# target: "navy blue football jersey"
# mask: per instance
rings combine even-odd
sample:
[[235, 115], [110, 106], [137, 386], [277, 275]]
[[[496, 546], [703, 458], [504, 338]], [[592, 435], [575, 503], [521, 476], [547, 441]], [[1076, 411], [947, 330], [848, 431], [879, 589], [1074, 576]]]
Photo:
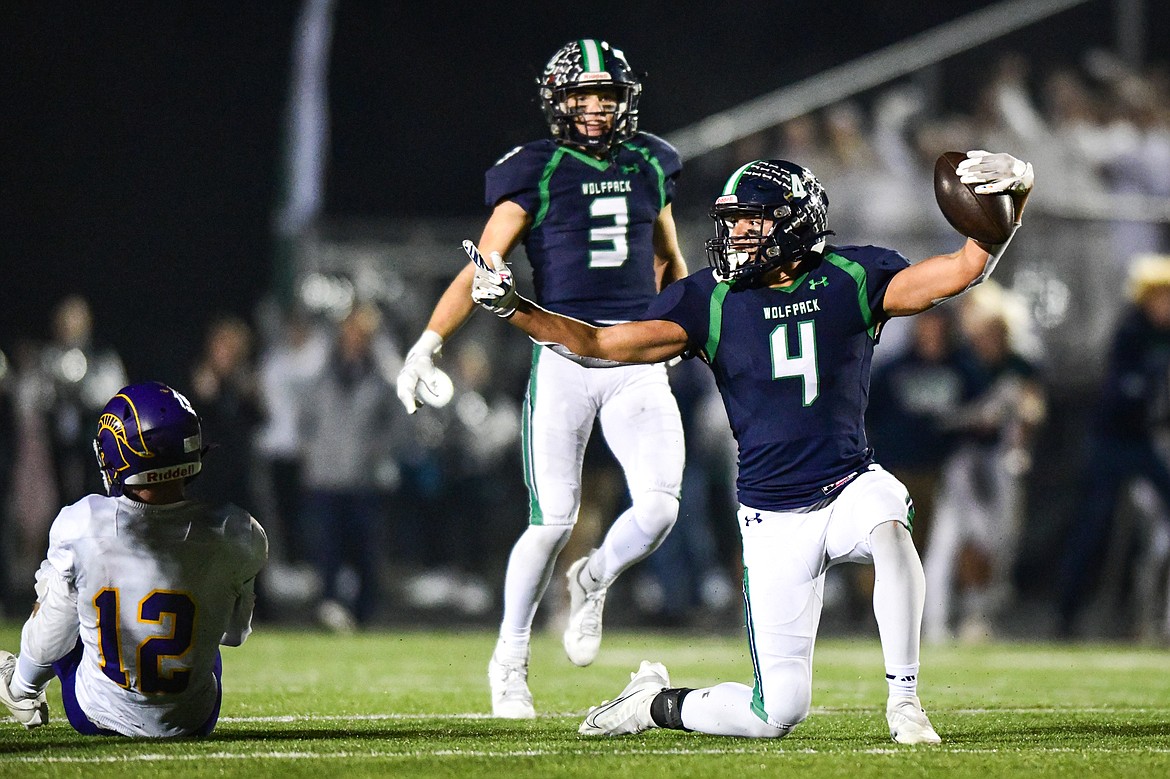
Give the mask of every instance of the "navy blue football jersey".
[[710, 364], [739, 448], [738, 494], [741, 504], [764, 510], [788, 510], [810, 506], [834, 494], [853, 475], [873, 462], [864, 427], [873, 348], [885, 316], [882, 304], [889, 280], [910, 263], [897, 252], [877, 247], [828, 247], [820, 260], [787, 286], [770, 288], [718, 280], [708, 268], [668, 286], [640, 318], [668, 320], [681, 325], [688, 335], [688, 356], [699, 356]]
[[511, 151], [486, 172], [485, 201], [492, 207], [506, 200], [515, 201], [533, 218], [524, 240], [527, 256], [532, 266], [536, 302], [552, 311], [599, 324], [637, 319], [657, 292], [653, 260], [653, 226], [661, 210], [672, 200], [681, 162], [675, 149], [657, 136], [641, 133], [615, 147], [611, 156], [601, 160], [548, 139], [529, 143]]

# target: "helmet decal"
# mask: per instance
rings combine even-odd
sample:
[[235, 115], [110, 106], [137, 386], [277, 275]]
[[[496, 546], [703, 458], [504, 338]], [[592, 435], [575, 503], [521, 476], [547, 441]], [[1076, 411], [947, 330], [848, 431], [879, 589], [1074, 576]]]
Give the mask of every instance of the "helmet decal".
[[[137, 432], [130, 435], [135, 439], [132, 443], [127, 437], [127, 426], [119, 417], [112, 413], [103, 413], [99, 418], [97, 438], [101, 440], [103, 433], [108, 432], [114, 441], [118, 457], [102, 464], [119, 474], [130, 467], [130, 455], [147, 460], [155, 456], [142, 437], [142, 428], [137, 409], [132, 398], [120, 392], [113, 399], [124, 401], [133, 417], [133, 429]], [[103, 455], [99, 454], [99, 462]]]
[[190, 478], [200, 472], [203, 449], [200, 420], [189, 400], [183, 395], [159, 381], [126, 386], [107, 402], [100, 415], [93, 447], [107, 493], [113, 496], [121, 495], [127, 485], [145, 485]]
[[584, 39], [578, 42], [582, 56], [584, 70], [589, 74], [595, 74], [602, 69], [603, 55], [597, 41], [592, 39]]

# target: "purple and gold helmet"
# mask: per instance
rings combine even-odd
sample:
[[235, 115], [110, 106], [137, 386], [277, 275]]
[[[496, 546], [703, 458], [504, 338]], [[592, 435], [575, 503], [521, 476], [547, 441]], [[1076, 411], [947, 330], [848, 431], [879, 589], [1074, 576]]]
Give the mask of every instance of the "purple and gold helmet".
[[92, 443], [107, 493], [111, 496], [121, 496], [127, 486], [146, 486], [168, 481], [191, 478], [200, 471], [203, 452], [200, 420], [186, 396], [160, 382], [146, 382], [123, 387], [104, 407], [99, 418], [97, 435]]

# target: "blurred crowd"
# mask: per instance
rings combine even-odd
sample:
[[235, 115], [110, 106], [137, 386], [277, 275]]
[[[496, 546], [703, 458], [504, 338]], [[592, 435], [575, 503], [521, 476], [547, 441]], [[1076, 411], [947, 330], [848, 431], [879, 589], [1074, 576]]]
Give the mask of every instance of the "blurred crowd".
[[[938, 309], [886, 327], [873, 369], [868, 432], [878, 460], [906, 483], [915, 501], [914, 535], [929, 580], [924, 632], [927, 641], [981, 641], [1004, 635], [1170, 639], [1167, 566], [1170, 555], [1170, 258], [1170, 76], [1164, 64], [1138, 73], [1105, 54], [1037, 73], [1024, 56], [1001, 56], [995, 78], [961, 111], [951, 111], [915, 81], [786, 122], [697, 161], [682, 185], [706, 193], [743, 160], [781, 156], [810, 167], [830, 194], [830, 224], [842, 242], [890, 245], [915, 260], [956, 240], [922, 185], [940, 150], [1003, 149], [1034, 163], [1038, 181], [1025, 228], [992, 281]], [[32, 575], [46, 547], [48, 525], [59, 508], [100, 487], [91, 447], [97, 411], [127, 382], [162, 377], [191, 398], [212, 448], [190, 494], [228, 499], [251, 511], [268, 530], [273, 559], [260, 584], [258, 619], [309, 621], [338, 632], [408, 619], [496, 621], [506, 555], [527, 521], [520, 443], [527, 349], [522, 338], [491, 341], [493, 330], [468, 327], [444, 346], [441, 362], [457, 389], [450, 405], [406, 416], [393, 391], [404, 335], [421, 329], [373, 295], [329, 311], [296, 304], [271, 314], [213, 316], [183, 378], [126, 375], [124, 344], [103, 344], [84, 296], [55, 301], [52, 333], [0, 352], [0, 604], [8, 618], [22, 618], [30, 605]], [[612, 611], [618, 623], [731, 628], [738, 623], [740, 562], [734, 516], [734, 445], [709, 370], [694, 360], [669, 369], [685, 424], [687, 460], [679, 522], [662, 547], [615, 586]], [[626, 498], [620, 472], [603, 446], [588, 447], [581, 518], [571, 543], [587, 551]], [[863, 569], [828, 580], [825, 620], [847, 627], [868, 623], [869, 581]], [[1105, 318], [1078, 320], [1076, 275], [1087, 277]], [[1088, 220], [1102, 240], [1086, 246], [1062, 238], [1071, 224]], [[684, 229], [684, 251], [693, 270], [705, 260]], [[1054, 266], [1060, 270], [1038, 287], [1025, 272]], [[1109, 335], [1079, 335], [1075, 329], [1094, 325]], [[1070, 354], [1069, 343], [1101, 346]], [[1070, 401], [1069, 386], [1087, 390]]]

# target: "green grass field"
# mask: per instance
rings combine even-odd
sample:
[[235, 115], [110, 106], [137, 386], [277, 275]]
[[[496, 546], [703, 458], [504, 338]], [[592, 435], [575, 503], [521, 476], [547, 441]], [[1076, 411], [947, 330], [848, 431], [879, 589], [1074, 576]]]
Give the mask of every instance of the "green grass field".
[[[534, 645], [530, 682], [540, 714], [535, 721], [509, 722], [489, 718], [485, 670], [495, 634], [487, 632], [384, 632], [345, 637], [261, 626], [243, 648], [224, 650], [225, 699], [219, 728], [208, 740], [164, 742], [78, 737], [63, 719], [56, 683], [50, 688], [51, 724], [30, 733], [9, 720], [0, 729], [0, 777], [119, 776], [271, 776], [630, 777], [746, 777], [751, 775], [949, 777], [1038, 776], [1143, 778], [1170, 776], [1170, 651], [1121, 645], [1008, 644], [924, 649], [921, 694], [944, 743], [941, 747], [903, 747], [890, 742], [884, 719], [885, 686], [877, 640], [823, 640], [817, 647], [812, 715], [785, 740], [755, 741], [658, 730], [618, 739], [588, 739], [575, 731], [587, 707], [619, 692], [641, 659], [663, 660], [677, 685], [695, 686], [751, 677], [742, 640], [670, 633], [608, 633], [598, 662], [586, 669], [575, 668], [564, 657], [556, 636], [540, 635]], [[0, 626], [0, 647], [17, 647], [18, 625]]]

